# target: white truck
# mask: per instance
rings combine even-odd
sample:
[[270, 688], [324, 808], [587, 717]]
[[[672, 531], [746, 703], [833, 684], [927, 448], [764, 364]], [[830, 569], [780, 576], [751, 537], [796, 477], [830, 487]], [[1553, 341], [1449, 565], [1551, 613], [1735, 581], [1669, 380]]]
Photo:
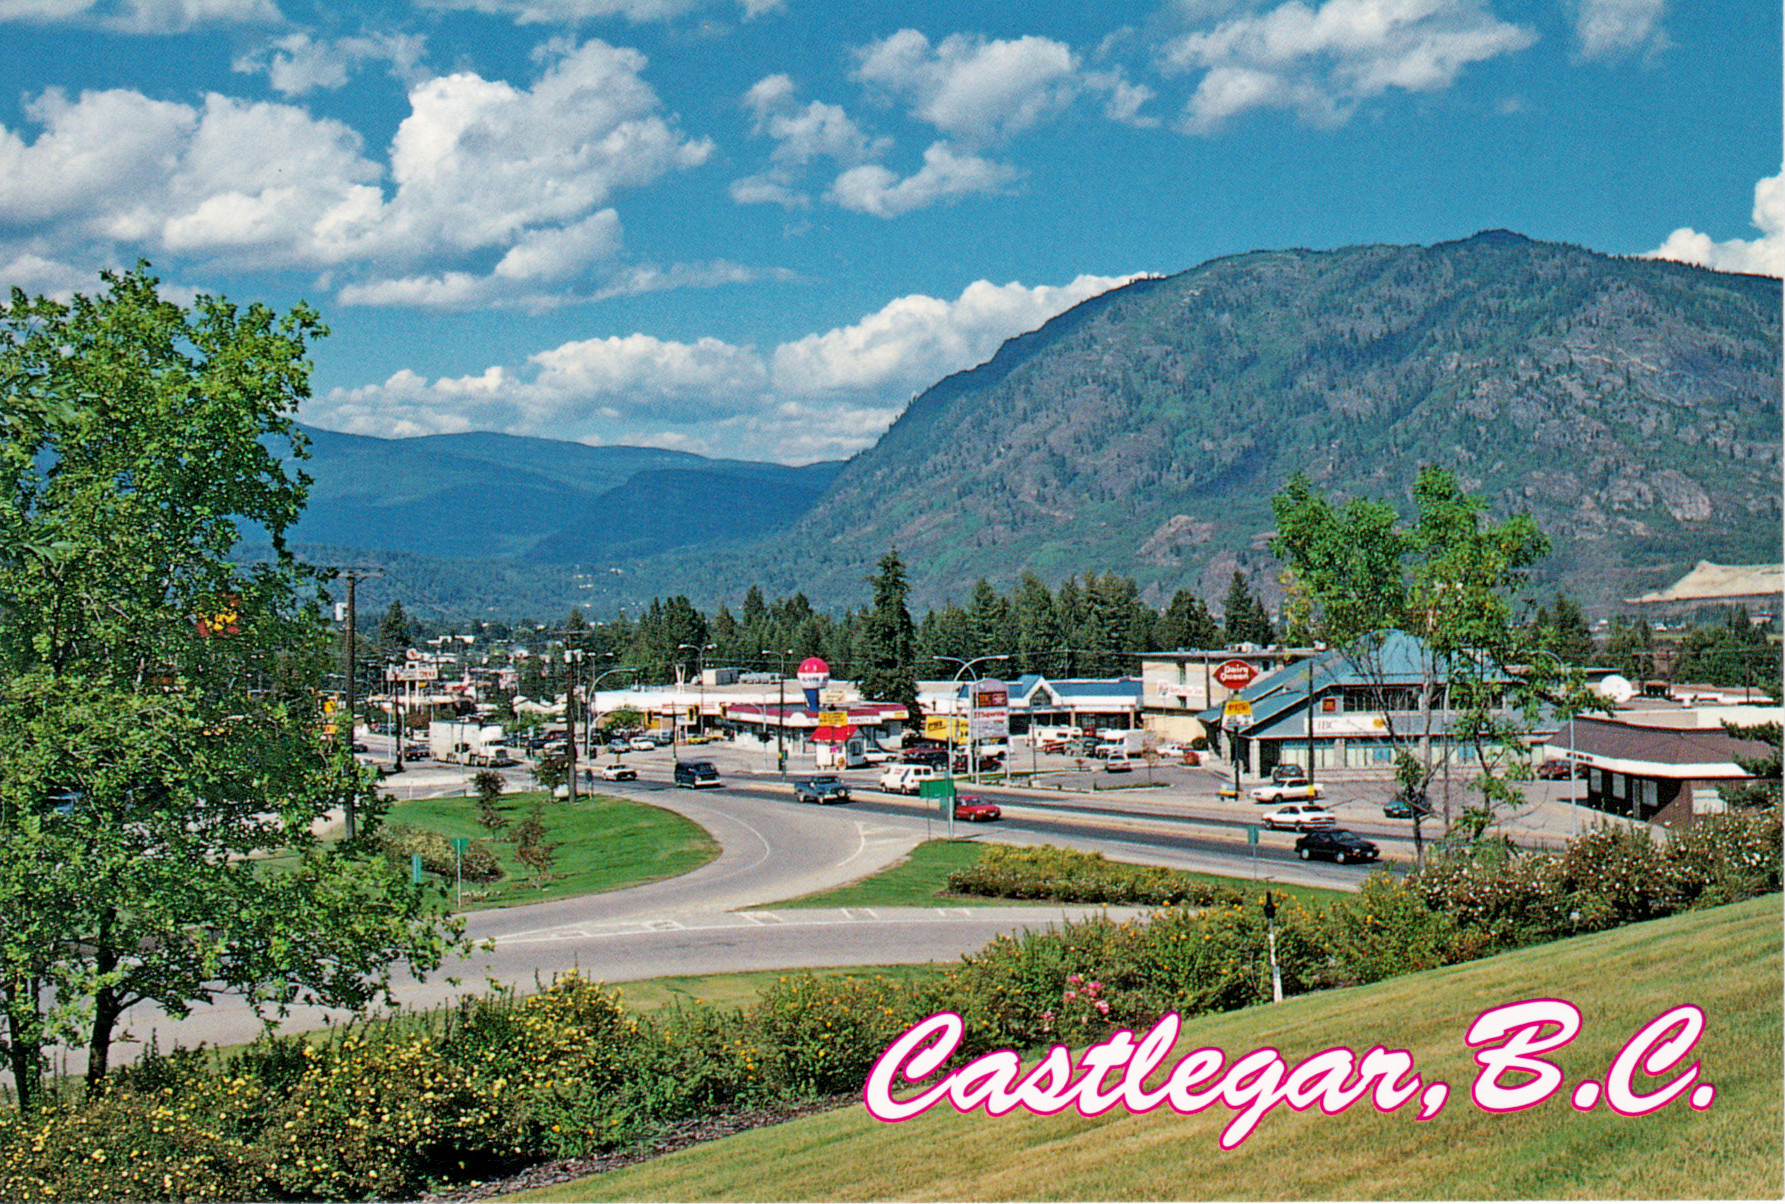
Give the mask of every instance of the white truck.
[[476, 766], [511, 766], [515, 761], [507, 745], [505, 732], [500, 725], [487, 724], [472, 720], [436, 720], [429, 725], [429, 747], [432, 758], [438, 761]]

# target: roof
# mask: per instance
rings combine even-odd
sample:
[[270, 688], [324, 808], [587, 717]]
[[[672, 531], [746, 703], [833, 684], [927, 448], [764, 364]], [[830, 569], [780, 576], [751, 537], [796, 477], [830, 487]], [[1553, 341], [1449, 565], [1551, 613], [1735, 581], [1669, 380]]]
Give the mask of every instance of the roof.
[[1597, 767], [1649, 777], [1674, 778], [1742, 778], [1750, 776], [1735, 763], [1734, 757], [1759, 758], [1769, 755], [1771, 748], [1766, 742], [1736, 739], [1719, 729], [1687, 729], [1650, 727], [1582, 716], [1575, 720], [1571, 735], [1566, 724], [1547, 744]]
[[[1336, 686], [1418, 684], [1428, 679], [1426, 646], [1419, 639], [1401, 632], [1390, 632], [1368, 655], [1376, 662], [1368, 673], [1350, 654], [1338, 649], [1325, 649], [1310, 659], [1288, 664], [1258, 678], [1236, 694], [1253, 705], [1253, 720], [1249, 727], [1255, 729], [1305, 703], [1310, 692], [1318, 695]], [[1205, 723], [1219, 720], [1225, 703], [1219, 703], [1198, 714]]]
[[1702, 560], [1687, 574], [1668, 588], [1623, 601], [1636, 604], [1729, 599], [1785, 594], [1785, 565], [1726, 566]]

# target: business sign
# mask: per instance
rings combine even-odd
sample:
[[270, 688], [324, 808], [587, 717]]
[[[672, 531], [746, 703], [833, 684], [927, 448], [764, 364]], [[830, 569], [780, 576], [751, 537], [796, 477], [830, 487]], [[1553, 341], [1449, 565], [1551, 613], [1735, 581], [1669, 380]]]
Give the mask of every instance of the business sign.
[[416, 662], [409, 662], [399, 666], [387, 667], [385, 675], [387, 681], [404, 682], [436, 681], [438, 677], [438, 669], [435, 665]]
[[1350, 712], [1333, 715], [1316, 714], [1313, 721], [1313, 733], [1322, 736], [1380, 736], [1388, 733], [1388, 720], [1382, 713]]
[[1250, 723], [1253, 716], [1251, 704], [1245, 699], [1235, 696], [1226, 700], [1223, 705], [1223, 726], [1230, 730], [1236, 730]]
[[1213, 677], [1216, 682], [1231, 690], [1240, 690], [1249, 685], [1259, 674], [1258, 668], [1250, 662], [1238, 659], [1229, 659], [1218, 665], [1213, 672]]
[[816, 711], [819, 705], [819, 693], [830, 681], [828, 664], [822, 659], [817, 657], [809, 657], [798, 666], [797, 679], [804, 693], [808, 711]]
[[849, 725], [849, 717], [847, 711], [819, 711], [818, 716], [818, 721], [821, 726], [828, 727], [841, 727]]
[[972, 704], [970, 714], [969, 734], [973, 740], [1007, 739], [1009, 735], [1009, 693], [1007, 685], [1001, 681], [987, 678], [973, 682], [971, 686]]

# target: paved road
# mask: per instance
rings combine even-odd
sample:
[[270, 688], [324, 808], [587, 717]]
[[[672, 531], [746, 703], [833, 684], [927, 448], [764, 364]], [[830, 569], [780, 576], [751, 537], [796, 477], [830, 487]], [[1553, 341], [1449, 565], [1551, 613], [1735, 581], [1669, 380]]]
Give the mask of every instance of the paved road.
[[[568, 969], [611, 983], [675, 973], [948, 960], [983, 946], [994, 935], [1096, 912], [1085, 908], [941, 908], [813, 911], [776, 907], [777, 903], [865, 876], [897, 861], [922, 839], [946, 834], [947, 823], [924, 801], [881, 794], [866, 770], [847, 774], [858, 801], [843, 807], [800, 806], [757, 751], [714, 744], [697, 752], [718, 762], [728, 784], [720, 790], [695, 792], [669, 786], [669, 750], [628, 756], [642, 780], [600, 789], [672, 808], [708, 829], [724, 849], [717, 860], [684, 877], [607, 894], [471, 914], [470, 934], [491, 946], [424, 983], [404, 979], [397, 992], [405, 1006], [428, 1007], [490, 982], [524, 988]], [[1004, 807], [1006, 819], [997, 825], [956, 825], [956, 834], [1011, 843], [1050, 843], [1094, 850], [1118, 859], [1273, 881], [1351, 887], [1368, 872], [1365, 868], [1302, 864], [1293, 858], [1293, 834], [1263, 833], [1255, 846], [1246, 838], [1259, 809], [1244, 800], [1221, 800], [1219, 772], [1173, 766], [1156, 770], [1159, 784], [1088, 792], [997, 787], [981, 791]], [[124, 1025], [138, 1039], [155, 1033], [161, 1044], [247, 1041], [259, 1028], [248, 1009], [226, 1001], [177, 1023], [141, 1008]], [[1334, 790], [1342, 821], [1382, 843], [1389, 856], [1411, 857], [1407, 824], [1381, 819], [1379, 804], [1388, 787], [1365, 780]], [[468, 772], [424, 760], [387, 784], [398, 797], [466, 793]], [[1535, 832], [1567, 830], [1568, 808], [1554, 800], [1555, 784], [1542, 783], [1523, 823]], [[289, 1018], [287, 1028], [317, 1026], [330, 1017], [304, 1009]], [[526, 785], [525, 766], [507, 771], [516, 788]]]

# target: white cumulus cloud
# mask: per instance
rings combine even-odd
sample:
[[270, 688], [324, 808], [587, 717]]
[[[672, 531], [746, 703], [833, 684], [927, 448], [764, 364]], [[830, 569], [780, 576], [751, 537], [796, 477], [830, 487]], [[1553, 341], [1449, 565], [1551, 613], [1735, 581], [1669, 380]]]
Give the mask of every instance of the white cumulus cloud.
[[[521, 24], [574, 25], [597, 19], [622, 18], [637, 24], [666, 21], [694, 10], [710, 6], [713, 0], [420, 0], [421, 6], [437, 9], [467, 11], [509, 18]], [[738, 0], [745, 17], [753, 17], [782, 8], [785, 0]]]
[[475, 375], [430, 380], [412, 371], [399, 372], [380, 384], [331, 391], [305, 405], [304, 420], [328, 428], [385, 436], [482, 429], [594, 442], [676, 447], [705, 454], [796, 463], [847, 456], [876, 440], [915, 393], [944, 376], [988, 359], [1002, 341], [1038, 326], [1077, 303], [1133, 278], [1086, 276], [1062, 286], [974, 283], [953, 300], [916, 295], [899, 298], [852, 325], [786, 343], [768, 353], [710, 338], [683, 343], [642, 334], [574, 341], [534, 354], [516, 369], [494, 365]]
[[1661, 23], [1667, 12], [1667, 0], [1572, 0], [1577, 44], [1582, 56], [1589, 59], [1610, 57], [1644, 48], [1663, 49], [1668, 42]]
[[68, 23], [101, 28], [121, 33], [153, 35], [181, 33], [204, 26], [284, 24], [284, 18], [272, 0], [7, 0], [0, 4], [0, 21], [42, 24]]
[[337, 89], [345, 85], [353, 73], [368, 62], [388, 62], [397, 78], [410, 82], [420, 82], [419, 64], [426, 49], [426, 39], [416, 34], [372, 34], [332, 40], [314, 38], [305, 32], [287, 35], [238, 58], [232, 65], [234, 71], [247, 74], [264, 72], [274, 90], [285, 96], [300, 96], [313, 91]]
[[1680, 261], [1724, 271], [1785, 277], [1785, 169], [1779, 174], [1756, 183], [1752, 222], [1762, 235], [1759, 239], [1715, 241], [1710, 236], [1685, 227], [1675, 230], [1662, 246], [1648, 253], [1647, 257]]
[[1011, 40], [989, 40], [965, 34], [951, 35], [935, 46], [919, 31], [907, 28], [857, 51], [856, 78], [910, 103], [912, 114], [960, 141], [982, 146], [996, 143], [1034, 127], [1068, 106], [1083, 88], [1077, 55], [1063, 43], [1033, 35]]
[[[328, 271], [345, 302], [453, 307], [484, 303], [557, 304], [578, 294], [562, 286], [588, 273], [582, 296], [613, 288], [621, 233], [612, 198], [706, 161], [714, 145], [682, 134], [641, 76], [646, 62], [637, 52], [594, 41], [555, 43], [530, 88], [465, 72], [421, 81], [409, 89], [409, 108], [382, 163], [368, 156], [360, 136], [342, 122], [315, 117], [301, 106], [209, 95], [197, 106], [155, 100], [130, 90], [91, 91], [74, 98], [54, 89], [28, 101], [24, 113], [36, 137], [0, 126], [0, 259], [26, 254], [69, 263], [181, 257], [227, 268]], [[387, 43], [380, 53], [396, 61], [407, 51]]]
[[1292, 0], [1267, 11], [1232, 17], [1207, 28], [1194, 29], [1170, 40], [1163, 48], [1160, 65], [1168, 72], [1204, 72], [1185, 110], [1182, 126], [1189, 133], [1210, 133], [1238, 114], [1258, 108], [1287, 108], [1314, 125], [1335, 125], [1347, 120], [1360, 102], [1393, 89], [1416, 92], [1448, 88], [1468, 65], [1525, 49], [1536, 40], [1534, 31], [1501, 21], [1475, 0], [1328, 0], [1317, 7]]
[[865, 164], [842, 173], [832, 185], [826, 198], [840, 207], [878, 217], [889, 218], [964, 196], [997, 194], [1010, 188], [1022, 175], [1017, 169], [971, 153], [959, 152], [946, 142], [937, 142], [926, 149], [923, 168], [903, 179], [881, 164]]

